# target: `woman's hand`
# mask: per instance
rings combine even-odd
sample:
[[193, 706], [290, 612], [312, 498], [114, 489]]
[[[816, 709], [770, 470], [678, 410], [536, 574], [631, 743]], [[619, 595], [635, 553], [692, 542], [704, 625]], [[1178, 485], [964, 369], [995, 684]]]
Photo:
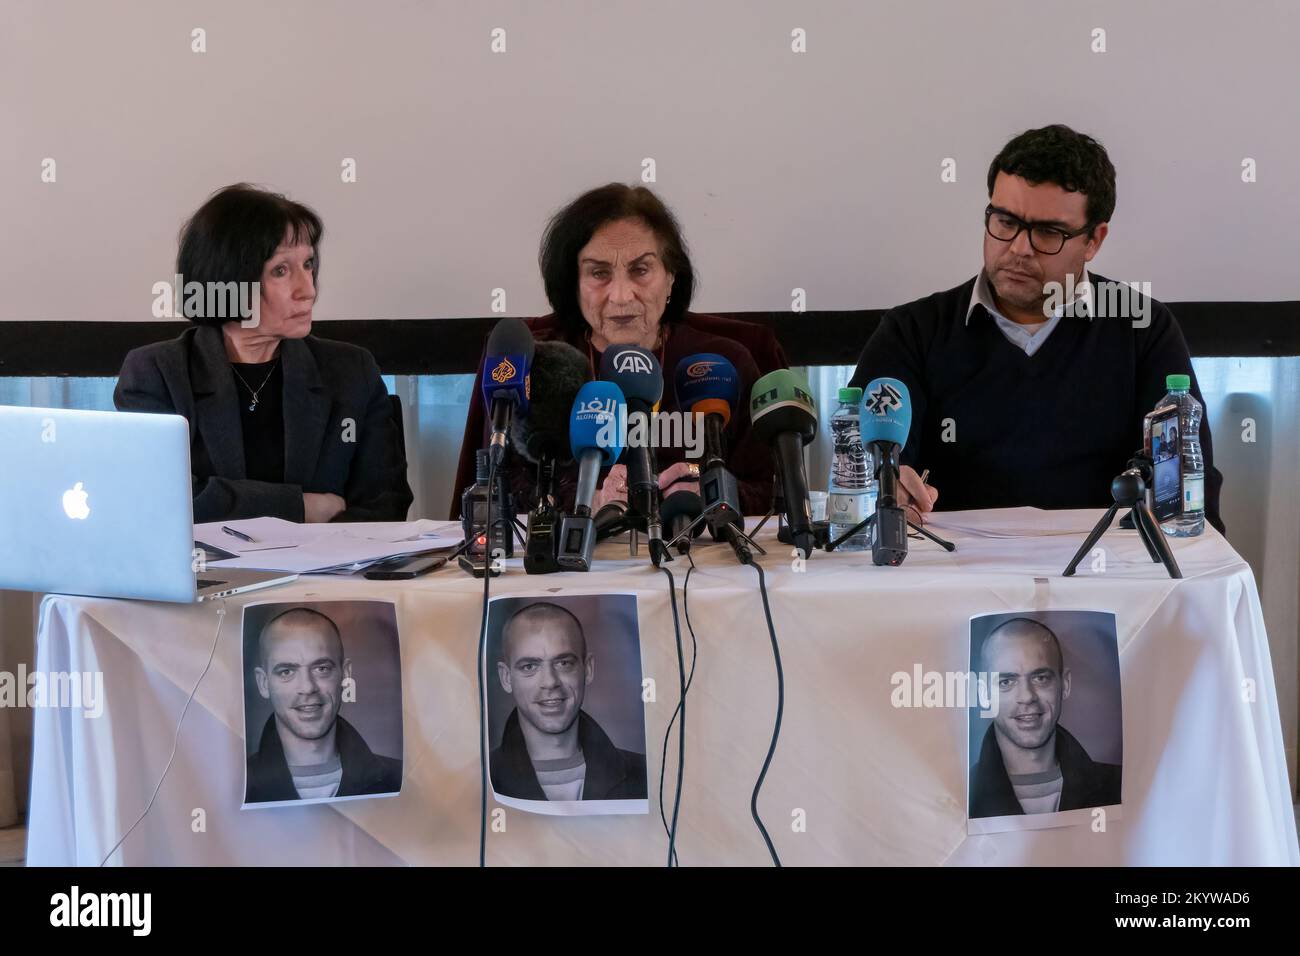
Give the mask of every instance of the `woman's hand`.
[[611, 467], [603, 482], [597, 489], [593, 499], [593, 513], [612, 501], [620, 500], [626, 502], [628, 497], [626, 466], [617, 464]]
[[688, 491], [698, 495], [700, 491], [698, 480], [699, 476], [699, 466], [692, 462], [681, 461], [673, 464], [658, 475], [658, 485], [665, 496], [680, 491]]
[[304, 507], [304, 521], [308, 523], [322, 523], [329, 522], [346, 508], [346, 501], [340, 496], [328, 493], [303, 493]]

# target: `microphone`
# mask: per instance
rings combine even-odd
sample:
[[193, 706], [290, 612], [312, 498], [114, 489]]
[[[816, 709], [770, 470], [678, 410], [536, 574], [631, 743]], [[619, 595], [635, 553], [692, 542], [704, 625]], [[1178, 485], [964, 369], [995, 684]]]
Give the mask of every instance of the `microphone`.
[[[600, 378], [618, 385], [626, 398], [629, 428], [648, 436], [644, 441], [629, 442], [623, 455], [628, 477], [629, 510], [646, 530], [652, 560], [657, 567], [663, 560], [671, 560], [663, 543], [659, 509], [660, 499], [655, 462], [650, 448], [651, 416], [663, 394], [663, 376], [660, 364], [652, 352], [636, 346], [611, 346], [602, 356]], [[635, 415], [643, 420], [643, 429], [638, 429], [632, 420]]]
[[592, 506], [598, 474], [601, 467], [615, 464], [623, 450], [618, 422], [626, 419], [626, 403], [620, 388], [611, 382], [594, 381], [583, 384], [574, 398], [568, 420], [568, 439], [572, 457], [579, 462], [579, 474], [573, 514], [564, 516], [560, 524], [556, 557], [560, 566], [567, 570], [585, 571], [590, 569], [593, 547], [598, 535], [598, 528], [592, 514]]
[[692, 539], [702, 534], [704, 525], [696, 521], [703, 511], [702, 497], [692, 492], [683, 490], [671, 493], [664, 499], [660, 512], [666, 540], [671, 541], [676, 538], [694, 523], [693, 532], [677, 541], [676, 547], [680, 555], [685, 555], [690, 551]]
[[870, 534], [874, 565], [899, 566], [906, 557], [908, 550], [906, 512], [898, 503], [899, 455], [908, 438], [911, 426], [911, 405], [909, 392], [905, 384], [894, 378], [872, 379], [864, 391], [864, 403], [860, 413], [860, 433], [864, 449], [869, 449], [876, 463], [875, 476], [878, 483], [878, 492], [875, 515]]
[[712, 353], [701, 353], [683, 358], [676, 367], [674, 381], [679, 409], [702, 417], [704, 429], [704, 457], [700, 482], [700, 495], [703, 507], [707, 510], [706, 520], [714, 540], [732, 540], [724, 529], [731, 526], [743, 526], [743, 517], [740, 510], [736, 480], [725, 464], [725, 429], [739, 400], [739, 376], [733, 364], [723, 356]]
[[815, 405], [806, 382], [789, 369], [779, 369], [761, 377], [752, 387], [750, 403], [752, 428], [757, 438], [772, 445], [777, 473], [783, 489], [784, 513], [790, 532], [791, 542], [808, 558], [816, 544], [802, 448], [814, 439], [818, 428]]
[[500, 464], [505, 451], [509, 428], [513, 415], [527, 413], [530, 396], [530, 373], [535, 347], [534, 339], [527, 325], [518, 318], [504, 318], [494, 326], [488, 338], [481, 384], [484, 400], [491, 416], [492, 428], [488, 449], [490, 466], [494, 467]]
[[570, 409], [575, 397], [587, 381], [588, 365], [586, 357], [574, 347], [559, 341], [544, 341], [536, 344], [531, 374], [536, 396], [526, 414], [514, 417], [510, 430], [511, 442], [520, 457], [536, 466], [536, 501], [528, 516], [528, 530], [523, 563], [527, 573], [547, 573], [562, 570], [557, 558], [556, 531], [560, 521], [555, 499], [555, 472], [557, 465], [567, 465], [572, 459], [568, 437]]

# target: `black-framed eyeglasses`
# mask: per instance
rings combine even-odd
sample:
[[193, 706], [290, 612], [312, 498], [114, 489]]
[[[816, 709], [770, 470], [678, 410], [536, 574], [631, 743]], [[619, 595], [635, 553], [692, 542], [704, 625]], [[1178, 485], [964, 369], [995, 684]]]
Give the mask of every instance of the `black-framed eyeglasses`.
[[1056, 255], [1061, 251], [1065, 243], [1071, 239], [1090, 232], [1092, 227], [1090, 223], [1075, 231], [1067, 231], [1055, 226], [1039, 223], [1028, 222], [1007, 211], [989, 204], [985, 211], [985, 221], [986, 231], [991, 237], [1004, 242], [1012, 242], [1023, 231], [1028, 230], [1030, 245], [1035, 251], [1045, 255]]

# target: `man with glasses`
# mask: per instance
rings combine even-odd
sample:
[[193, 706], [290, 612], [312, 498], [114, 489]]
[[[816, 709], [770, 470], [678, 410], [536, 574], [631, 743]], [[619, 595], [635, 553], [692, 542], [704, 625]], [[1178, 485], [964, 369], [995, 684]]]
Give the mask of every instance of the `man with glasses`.
[[[912, 402], [912, 430], [902, 456], [900, 497], [916, 521], [935, 508], [941, 487], [946, 510], [1006, 507], [1085, 508], [1110, 506], [1110, 482], [1142, 444], [1141, 419], [1165, 393], [1167, 374], [1191, 375], [1192, 393], [1203, 402], [1180, 327], [1167, 306], [1087, 270], [1103, 244], [1115, 206], [1115, 170], [1100, 142], [1064, 126], [1054, 125], [1021, 133], [1007, 144], [989, 166], [989, 203], [984, 213], [983, 270], [964, 284], [890, 310], [868, 342], [850, 384], [861, 388], [880, 375], [898, 378], [908, 386]], [[1218, 509], [1222, 477], [1214, 467], [1208, 416], [1201, 423], [1206, 520], [1223, 532]], [[931, 481], [923, 483], [916, 468], [929, 468]]]

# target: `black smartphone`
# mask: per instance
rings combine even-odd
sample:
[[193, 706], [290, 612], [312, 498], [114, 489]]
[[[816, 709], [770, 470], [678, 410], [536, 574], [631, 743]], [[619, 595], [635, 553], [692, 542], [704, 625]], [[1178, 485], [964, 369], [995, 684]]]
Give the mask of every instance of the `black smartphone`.
[[1153, 474], [1151, 492], [1151, 509], [1156, 520], [1162, 523], [1181, 515], [1183, 506], [1181, 443], [1178, 406], [1171, 404], [1156, 409], [1144, 417], [1144, 447], [1153, 464]]
[[400, 580], [411, 579], [434, 571], [448, 563], [448, 556], [444, 554], [420, 554], [411, 556], [403, 556], [399, 561], [387, 561], [374, 565], [363, 573], [366, 578], [374, 580]]

